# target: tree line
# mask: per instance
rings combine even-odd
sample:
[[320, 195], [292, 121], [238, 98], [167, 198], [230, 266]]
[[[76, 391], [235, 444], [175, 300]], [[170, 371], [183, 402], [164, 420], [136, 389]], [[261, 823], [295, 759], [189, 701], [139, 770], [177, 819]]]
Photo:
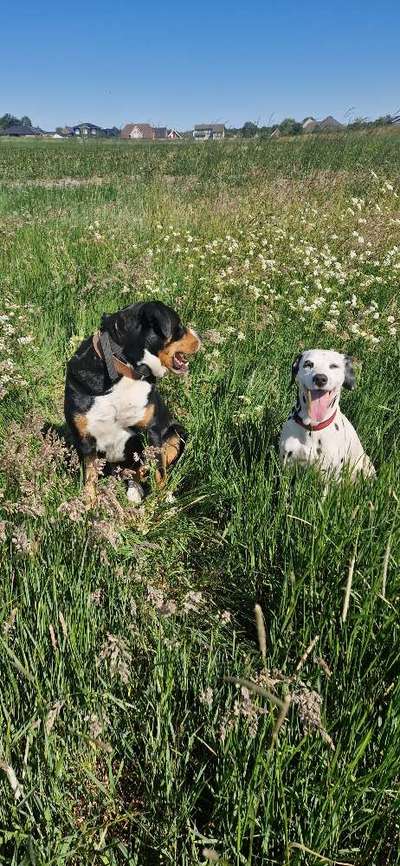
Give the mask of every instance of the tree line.
[[[304, 118], [302, 122], [297, 121], [293, 118], [287, 117], [281, 123], [268, 126], [264, 125], [260, 125], [253, 121], [246, 121], [242, 127], [235, 128], [231, 127], [226, 129], [226, 136], [239, 136], [244, 138], [261, 137], [270, 137], [277, 129], [281, 135], [299, 135], [304, 132], [303, 123], [309, 118]], [[346, 129], [351, 130], [363, 129], [390, 125], [393, 121], [391, 115], [386, 115], [371, 121], [365, 118], [357, 118], [347, 124]], [[318, 132], [318, 127], [313, 131]]]
[[20, 127], [32, 127], [32, 123], [31, 119], [27, 116], [23, 116], [19, 118], [10, 113], [6, 113], [0, 117], [0, 129], [4, 129], [15, 126]]
[[[307, 118], [300, 122], [293, 118], [287, 117], [280, 124], [264, 125], [260, 125], [253, 121], [246, 121], [242, 127], [227, 127], [225, 133], [227, 137], [239, 136], [244, 138], [261, 137], [270, 137], [277, 129], [281, 135], [299, 135], [303, 133], [303, 123]], [[391, 115], [386, 115], [371, 121], [365, 118], [357, 118], [349, 123], [346, 128], [349, 130], [363, 129], [389, 125], [394, 121]], [[27, 127], [32, 128], [32, 120], [27, 116], [23, 116], [19, 118], [10, 113], [5, 113], [0, 119], [0, 129], [6, 129], [10, 127]], [[115, 129], [115, 134], [118, 134], [119, 130]], [[318, 127], [313, 131], [318, 133]], [[186, 133], [190, 136], [191, 132]]]

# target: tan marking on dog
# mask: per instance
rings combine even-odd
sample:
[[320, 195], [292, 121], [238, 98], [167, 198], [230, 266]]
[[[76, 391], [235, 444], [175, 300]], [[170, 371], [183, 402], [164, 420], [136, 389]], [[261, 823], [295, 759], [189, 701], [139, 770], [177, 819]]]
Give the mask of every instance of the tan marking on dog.
[[89, 509], [95, 506], [97, 496], [96, 488], [98, 477], [98, 471], [96, 463], [96, 454], [84, 455], [84, 497]]
[[139, 469], [133, 471], [133, 480], [140, 484], [144, 484], [148, 481], [149, 473], [149, 466], [144, 466]]
[[75, 427], [82, 439], [87, 435], [88, 431], [88, 423], [86, 415], [82, 414], [76, 414], [73, 419]]
[[149, 404], [146, 408], [143, 415], [142, 419], [136, 422], [135, 426], [142, 428], [148, 428], [153, 420], [155, 412], [155, 408], [154, 404]]
[[180, 455], [182, 448], [182, 443], [179, 435], [175, 433], [162, 445], [160, 460], [161, 465], [155, 474], [155, 479], [158, 486], [160, 487], [164, 485], [166, 480], [167, 469]]
[[163, 366], [169, 369], [173, 369], [173, 357], [175, 353], [180, 352], [186, 355], [191, 355], [196, 353], [202, 344], [198, 336], [192, 331], [188, 329], [184, 336], [179, 340], [171, 342], [158, 352], [158, 356]]

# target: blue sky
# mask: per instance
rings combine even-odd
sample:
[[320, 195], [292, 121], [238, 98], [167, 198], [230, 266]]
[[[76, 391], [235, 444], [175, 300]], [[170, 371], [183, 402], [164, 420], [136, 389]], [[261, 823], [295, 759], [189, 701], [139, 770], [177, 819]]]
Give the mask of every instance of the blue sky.
[[238, 126], [249, 119], [264, 123], [278, 122], [287, 115], [301, 119], [309, 113], [319, 118], [331, 113], [343, 121], [348, 116], [374, 116], [400, 111], [400, 0], [242, 0], [203, 0], [197, 3], [190, 0], [154, 0], [150, 3], [133, 0], [68, 0], [8, 0], [1, 11], [0, 94], [0, 113], [26, 114], [44, 128], [84, 121], [119, 126], [128, 121], [146, 121], [186, 129], [196, 122], [215, 120]]

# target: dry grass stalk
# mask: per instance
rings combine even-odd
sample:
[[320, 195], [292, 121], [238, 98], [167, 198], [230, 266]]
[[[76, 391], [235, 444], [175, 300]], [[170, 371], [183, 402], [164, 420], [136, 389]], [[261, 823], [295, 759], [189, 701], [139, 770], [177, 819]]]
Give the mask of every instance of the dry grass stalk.
[[56, 637], [54, 629], [52, 623], [51, 625], [50, 623], [49, 628], [50, 637], [53, 649], [55, 652], [58, 651], [58, 646]]
[[266, 657], [267, 647], [266, 636], [265, 623], [263, 614], [261, 606], [258, 604], [256, 604], [254, 609], [255, 615], [257, 632], [260, 651], [264, 664], [266, 661]]
[[67, 628], [66, 622], [63, 615], [61, 611], [59, 611], [59, 619], [64, 637], [67, 638], [68, 633]]
[[386, 588], [388, 567], [390, 558], [391, 548], [391, 535], [389, 537], [385, 551], [383, 563], [382, 580], [382, 588], [381, 595], [384, 600], [386, 597]]
[[301, 843], [294, 842], [289, 844], [289, 850], [293, 849], [297, 849], [309, 854], [323, 862], [333, 864], [333, 866], [354, 866], [354, 864], [327, 857], [316, 852]]
[[318, 641], [320, 636], [318, 633], [311, 642], [301, 657], [296, 667], [295, 672], [298, 673], [301, 669]]
[[318, 665], [324, 672], [328, 678], [331, 678], [332, 674], [332, 672], [329, 667], [325, 660], [321, 657], [317, 657], [316, 661]]
[[357, 542], [356, 544], [353, 556], [350, 563], [348, 574], [342, 613], [342, 620], [343, 624], [346, 621], [348, 612], [353, 577], [356, 558], [357, 548]]
[[56, 701], [50, 710], [47, 716], [44, 724], [44, 728], [47, 736], [49, 735], [55, 723], [55, 722], [59, 715], [63, 706], [64, 706], [64, 701]]
[[6, 775], [13, 792], [15, 801], [20, 800], [23, 796], [23, 789], [19, 782], [17, 778], [14, 770], [12, 766], [1, 760], [0, 763], [0, 768]]
[[325, 743], [330, 747], [332, 751], [335, 751], [336, 749], [335, 745], [332, 739], [325, 729], [321, 727], [319, 729], [321, 736]]
[[283, 701], [275, 695], [270, 692], [266, 689], [258, 685], [251, 681], [239, 677], [225, 676], [224, 681], [233, 683], [241, 686], [248, 689], [248, 690], [267, 698], [269, 700], [276, 705], [280, 707], [281, 711], [284, 707], [284, 701]]
[[291, 702], [291, 698], [290, 694], [286, 694], [283, 700], [283, 706], [280, 712], [273, 732], [272, 737], [271, 747], [273, 747], [277, 740], [279, 731], [288, 713]]

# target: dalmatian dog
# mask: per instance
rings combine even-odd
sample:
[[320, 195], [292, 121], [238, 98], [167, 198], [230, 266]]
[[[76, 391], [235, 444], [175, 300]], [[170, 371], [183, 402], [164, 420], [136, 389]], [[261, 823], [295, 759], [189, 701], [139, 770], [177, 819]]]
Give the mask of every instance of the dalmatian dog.
[[297, 404], [282, 429], [279, 448], [281, 459], [284, 465], [297, 463], [302, 465], [317, 464], [322, 471], [339, 477], [342, 470], [348, 466], [353, 481], [359, 472], [366, 477], [375, 477], [375, 468], [366, 453], [353, 426], [341, 411], [339, 404], [342, 387], [352, 390], [355, 386], [355, 379], [351, 357], [334, 351], [315, 349], [306, 351], [297, 356], [292, 365], [292, 385], [296, 382], [298, 390]]

